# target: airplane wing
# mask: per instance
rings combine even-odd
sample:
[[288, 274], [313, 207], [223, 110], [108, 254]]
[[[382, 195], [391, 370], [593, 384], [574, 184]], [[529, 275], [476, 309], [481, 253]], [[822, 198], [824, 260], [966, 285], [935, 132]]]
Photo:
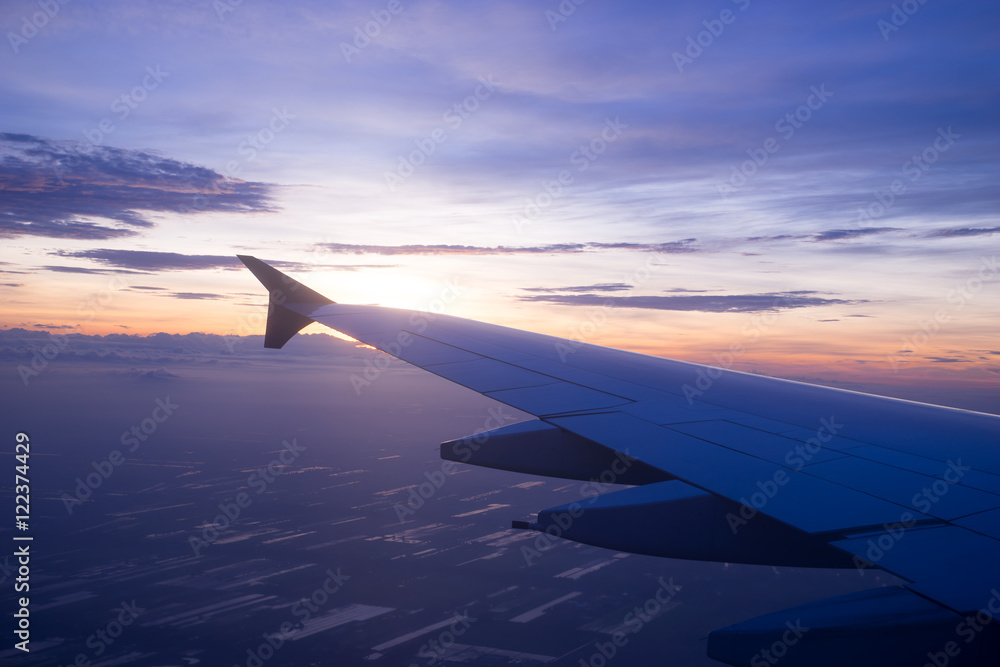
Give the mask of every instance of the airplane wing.
[[731, 665], [838, 665], [1000, 665], [1000, 631], [992, 619], [1000, 613], [1000, 417], [771, 378], [602, 347], [440, 314], [333, 302], [253, 257], [239, 257], [270, 292], [265, 347], [279, 348], [307, 324], [316, 321], [396, 357], [538, 418], [441, 444], [442, 458], [519, 472], [632, 486], [540, 512], [535, 523], [513, 522], [515, 526], [610, 549], [673, 558], [806, 567], [879, 568], [900, 577], [903, 585], [871, 589], [803, 605], [716, 630], [709, 635], [708, 656]]

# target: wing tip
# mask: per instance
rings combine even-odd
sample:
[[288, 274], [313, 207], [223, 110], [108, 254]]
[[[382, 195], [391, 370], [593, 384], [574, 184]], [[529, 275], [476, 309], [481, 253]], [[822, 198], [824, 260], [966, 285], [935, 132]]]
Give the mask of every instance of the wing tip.
[[269, 292], [269, 307], [265, 333], [265, 348], [279, 349], [290, 339], [303, 328], [315, 320], [289, 306], [293, 304], [315, 305], [320, 306], [336, 302], [309, 288], [254, 256], [236, 255]]

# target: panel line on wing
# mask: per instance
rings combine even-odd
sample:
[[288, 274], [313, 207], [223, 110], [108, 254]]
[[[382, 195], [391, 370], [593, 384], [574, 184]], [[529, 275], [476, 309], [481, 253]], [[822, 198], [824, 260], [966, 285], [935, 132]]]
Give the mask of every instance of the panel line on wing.
[[[506, 377], [524, 378], [520, 383], [493, 389], [479, 388], [475, 389], [491, 397], [537, 415], [550, 414], [613, 406], [631, 402], [631, 399], [606, 391], [599, 390], [572, 380], [533, 369], [529, 366], [493, 358], [470, 349], [455, 346], [424, 335], [410, 332], [415, 338], [441, 345], [478, 357], [472, 360], [438, 361], [421, 366], [427, 370], [463, 385], [480, 387], [490, 379], [481, 377], [473, 379], [470, 375], [484, 372], [487, 362], [491, 362], [488, 370]], [[551, 404], [551, 401], [539, 401], [540, 396], [529, 397], [530, 391], [538, 387], [551, 388], [555, 384], [563, 384], [570, 389], [574, 401], [583, 401], [582, 405], [575, 404], [567, 410], [545, 410], [543, 406]], [[524, 390], [520, 396], [497, 392]], [[555, 405], [565, 405], [567, 401], [556, 401]], [[538, 406], [528, 411], [527, 406]], [[518, 402], [511, 403], [512, 398]]]
[[[809, 533], [829, 533], [894, 521], [904, 512], [910, 512], [918, 522], [932, 518], [896, 503], [759, 458], [644, 421], [621, 412], [552, 418], [548, 421], [577, 434], [619, 451], [629, 450], [629, 455], [658, 468], [692, 485], [744, 504], [754, 503], [749, 499], [759, 492], [766, 493], [762, 510], [771, 517]], [[837, 506], [838, 512], [816, 511], [816, 507]]]

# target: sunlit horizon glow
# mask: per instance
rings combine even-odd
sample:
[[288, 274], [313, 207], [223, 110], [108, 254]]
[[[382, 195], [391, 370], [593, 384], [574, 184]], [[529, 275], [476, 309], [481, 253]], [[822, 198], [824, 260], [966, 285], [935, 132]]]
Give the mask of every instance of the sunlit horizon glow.
[[[336, 301], [430, 310], [623, 349], [784, 377], [832, 382], [951, 386], [1000, 393], [998, 218], [998, 9], [985, 3], [927, 3], [895, 29], [885, 27], [893, 8], [854, 1], [816, 6], [741, 1], [708, 6], [585, 3], [563, 17], [556, 2], [471, 6], [450, 2], [408, 3], [361, 48], [352, 43], [378, 6], [361, 3], [243, 3], [220, 12], [211, 4], [66, 3], [34, 36], [0, 48], [0, 90], [6, 107], [0, 137], [0, 236], [3, 240], [0, 327], [83, 333], [262, 333], [265, 293], [234, 255], [255, 254]], [[19, 35], [35, 4], [9, 2], [0, 13], [4, 34]], [[718, 35], [699, 36], [724, 8], [735, 17]], [[688, 38], [706, 42], [695, 56]]]

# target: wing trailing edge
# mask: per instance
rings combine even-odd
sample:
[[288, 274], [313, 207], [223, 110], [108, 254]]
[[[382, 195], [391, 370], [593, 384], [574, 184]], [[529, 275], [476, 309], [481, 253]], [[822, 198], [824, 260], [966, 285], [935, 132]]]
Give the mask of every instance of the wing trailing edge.
[[799, 605], [712, 631], [709, 635], [707, 650], [709, 657], [735, 667], [759, 667], [777, 664], [806, 665], [810, 667], [883, 667], [889, 665], [952, 667], [979, 667], [992, 664], [998, 647], [996, 632], [975, 632], [975, 619], [966, 619], [900, 586], [889, 586], [869, 589]]

